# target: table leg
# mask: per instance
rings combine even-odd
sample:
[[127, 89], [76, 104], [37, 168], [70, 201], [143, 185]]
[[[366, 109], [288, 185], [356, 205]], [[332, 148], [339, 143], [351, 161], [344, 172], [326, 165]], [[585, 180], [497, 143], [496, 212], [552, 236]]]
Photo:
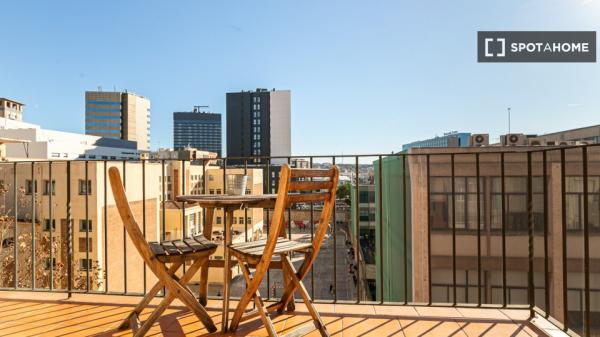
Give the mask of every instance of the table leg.
[[[204, 306], [206, 306], [207, 302], [208, 270], [209, 272], [209, 259], [207, 259], [201, 267], [199, 290], [199, 302]], [[214, 212], [214, 208], [205, 208], [205, 221], [203, 231], [203, 235], [206, 239], [211, 240], [212, 238], [212, 232]]]
[[227, 247], [232, 241], [232, 234], [233, 210], [226, 209], [226, 221], [224, 229], [225, 233], [224, 244], [224, 276], [223, 280], [224, 284], [223, 299], [222, 324], [222, 331], [225, 332], [228, 330], [229, 308], [229, 292], [231, 277], [231, 264], [229, 251]]

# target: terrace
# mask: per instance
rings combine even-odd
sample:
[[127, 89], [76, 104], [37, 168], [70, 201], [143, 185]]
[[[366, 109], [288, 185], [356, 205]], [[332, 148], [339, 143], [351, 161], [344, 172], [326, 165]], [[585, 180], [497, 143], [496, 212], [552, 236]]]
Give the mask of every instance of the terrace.
[[[317, 168], [337, 164], [347, 182], [339, 186], [336, 207], [323, 248], [305, 283], [332, 335], [477, 336], [599, 335], [600, 258], [596, 243], [600, 229], [600, 147], [591, 145], [567, 147], [505, 147], [421, 149], [394, 155], [317, 156], [282, 158], [235, 158], [186, 160], [10, 162], [0, 164], [1, 195], [0, 252], [2, 316], [0, 320], [2, 335], [130, 335], [130, 331], [116, 331], [116, 326], [156, 281], [137, 254], [119, 219], [105, 174], [110, 166], [119, 166], [133, 210], [149, 242], [201, 233], [206, 214], [196, 205], [167, 206], [176, 195], [226, 193], [228, 174], [248, 174], [248, 192], [254, 194], [275, 192], [280, 161]], [[181, 303], [175, 302], [148, 335], [203, 335], [208, 334]], [[261, 209], [236, 210], [234, 223], [235, 241], [249, 241], [268, 236], [270, 211]], [[321, 209], [319, 203], [289, 209], [286, 216], [290, 237], [311, 239]], [[223, 252], [221, 248], [210, 260], [208, 310], [216, 323], [221, 321]], [[311, 319], [300, 304], [295, 312], [275, 317], [276, 331], [283, 333]], [[270, 270], [260, 292], [272, 301], [283, 291], [280, 270]], [[267, 334], [259, 319], [241, 326], [236, 335], [262, 336]], [[244, 290], [241, 274], [233, 267], [232, 298], [240, 296]], [[215, 211], [213, 240], [219, 243], [225, 214]], [[188, 284], [196, 292], [199, 277]], [[366, 191], [373, 194], [363, 199], [360, 193]]]

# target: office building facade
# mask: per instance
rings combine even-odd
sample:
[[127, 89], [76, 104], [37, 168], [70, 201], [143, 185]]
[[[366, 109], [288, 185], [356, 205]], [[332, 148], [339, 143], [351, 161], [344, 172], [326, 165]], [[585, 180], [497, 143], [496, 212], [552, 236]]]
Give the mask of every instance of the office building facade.
[[412, 148], [442, 147], [464, 147], [469, 146], [468, 144], [470, 133], [449, 132], [441, 136], [437, 136], [433, 138], [413, 142], [403, 145], [402, 150], [406, 151]]
[[214, 152], [220, 157], [222, 154], [222, 121], [221, 114], [205, 112], [200, 112], [195, 108], [195, 112], [174, 112], [173, 117], [174, 126], [173, 129], [173, 143], [175, 149], [182, 149], [188, 147], [194, 148], [205, 151]]
[[[278, 90], [256, 89], [256, 91], [245, 91], [226, 94], [227, 125], [227, 156], [232, 157], [286, 156], [291, 156], [291, 94], [289, 90]], [[272, 160], [271, 163], [286, 162], [287, 160]], [[254, 162], [261, 162], [258, 158]]]
[[137, 149], [145, 151], [150, 150], [150, 102], [147, 98], [128, 92], [116, 92], [86, 91], [85, 95], [86, 105], [86, 119], [85, 126], [86, 134], [109, 138], [113, 138], [127, 140], [137, 142]]

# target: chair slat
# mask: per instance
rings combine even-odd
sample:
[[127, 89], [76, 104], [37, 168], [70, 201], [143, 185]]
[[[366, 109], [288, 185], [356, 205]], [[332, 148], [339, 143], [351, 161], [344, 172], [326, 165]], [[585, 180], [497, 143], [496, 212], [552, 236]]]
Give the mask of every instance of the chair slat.
[[329, 199], [331, 194], [329, 192], [327, 193], [312, 193], [292, 194], [288, 195], [288, 203], [293, 204], [291, 203], [310, 202], [324, 201]]
[[186, 253], [193, 252], [193, 249], [191, 248], [181, 240], [176, 240], [172, 242], [178, 250], [182, 253], [184, 254]]
[[162, 246], [161, 247], [160, 243], [154, 242], [150, 242], [149, 244], [150, 248], [155, 255], [165, 255], [166, 253]]
[[193, 251], [201, 251], [205, 249], [205, 246], [192, 238], [188, 238], [183, 240]]
[[291, 178], [306, 177], [331, 177], [333, 173], [333, 171], [329, 169], [291, 169], [290, 172]]
[[332, 186], [332, 182], [330, 181], [292, 181], [294, 182], [290, 182], [289, 188], [291, 191], [300, 190], [321, 190], [325, 189], [329, 190]]
[[165, 242], [161, 242], [161, 244], [165, 251], [170, 255], [177, 255], [181, 254], [172, 241], [163, 241]]
[[209, 240], [205, 237], [202, 235], [198, 235], [193, 237], [193, 239], [201, 245], [205, 246], [205, 249], [211, 249], [217, 246], [217, 244]]

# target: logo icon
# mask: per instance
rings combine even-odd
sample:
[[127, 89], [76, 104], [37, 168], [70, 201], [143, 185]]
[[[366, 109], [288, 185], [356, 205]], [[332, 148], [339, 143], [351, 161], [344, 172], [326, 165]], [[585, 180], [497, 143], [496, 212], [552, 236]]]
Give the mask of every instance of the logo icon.
[[[506, 48], [506, 39], [504, 38], [485, 38], [485, 57], [495, 57], [493, 56], [500, 57], [505, 57], [506, 53], [505, 46]], [[490, 51], [490, 43], [494, 41], [494, 40], [500, 43], [501, 47], [501, 51], [495, 54], [491, 52]]]

